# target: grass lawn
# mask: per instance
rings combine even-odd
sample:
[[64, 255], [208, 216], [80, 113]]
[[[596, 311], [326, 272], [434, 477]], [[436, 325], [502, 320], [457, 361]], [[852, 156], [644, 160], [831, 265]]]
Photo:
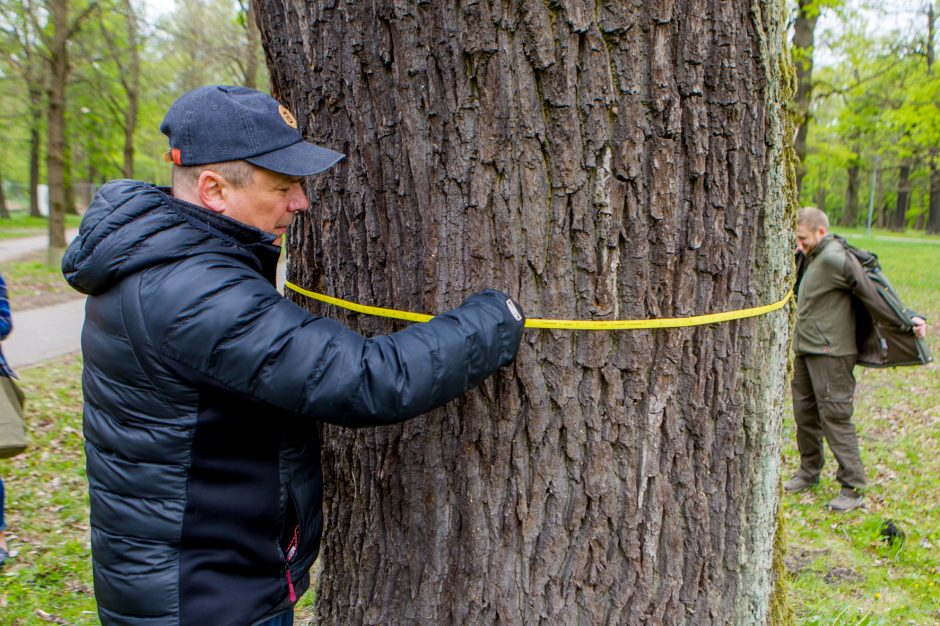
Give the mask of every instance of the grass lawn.
[[[30, 217], [27, 211], [11, 211], [11, 219], [0, 219], [0, 239], [40, 235], [45, 234], [48, 230], [48, 222], [46, 218], [42, 218]], [[78, 228], [81, 220], [81, 216], [75, 215], [66, 215], [66, 228]]]
[[13, 626], [48, 622], [64, 624], [98, 624], [91, 579], [87, 499], [81, 429], [81, 362], [78, 356], [59, 359], [20, 372], [20, 382], [27, 396], [28, 425], [32, 447], [27, 453], [0, 463], [6, 488], [6, 511], [9, 547], [19, 553], [0, 570], [0, 613], [3, 624]]
[[[884, 370], [858, 369], [857, 418], [870, 487], [864, 509], [845, 514], [828, 513], [824, 505], [839, 490], [833, 478], [834, 464], [830, 459], [820, 485], [808, 493], [784, 495], [782, 501], [789, 596], [800, 624], [853, 625], [940, 624], [940, 515], [940, 365]], [[7, 490], [7, 509], [11, 548], [19, 552], [0, 572], [0, 623], [7, 625], [50, 623], [97, 624], [92, 590], [81, 425], [80, 358], [73, 355], [19, 372], [28, 401], [31, 452], [0, 463]], [[935, 356], [940, 352], [940, 245], [915, 241], [863, 240], [856, 231], [846, 233], [852, 242], [878, 252], [886, 272], [908, 305], [929, 317], [929, 344]], [[784, 417], [784, 477], [798, 468], [791, 414]], [[887, 545], [878, 533], [885, 519], [893, 520], [907, 535], [903, 544]], [[298, 624], [308, 624], [312, 618], [312, 594], [306, 594], [298, 611]]]

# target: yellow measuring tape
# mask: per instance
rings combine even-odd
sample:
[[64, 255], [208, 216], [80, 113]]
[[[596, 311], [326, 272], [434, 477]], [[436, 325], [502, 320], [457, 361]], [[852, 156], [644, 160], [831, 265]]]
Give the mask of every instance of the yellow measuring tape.
[[[769, 305], [727, 312], [680, 318], [667, 318], [632, 320], [596, 320], [526, 319], [525, 328], [580, 330], [623, 330], [677, 328], [724, 322], [762, 315], [781, 309], [792, 297], [792, 289], [779, 301]], [[288, 281], [284, 285], [294, 291], [313, 299], [359, 313], [414, 322], [425, 322], [435, 317], [431, 315], [365, 305], [306, 290]]]

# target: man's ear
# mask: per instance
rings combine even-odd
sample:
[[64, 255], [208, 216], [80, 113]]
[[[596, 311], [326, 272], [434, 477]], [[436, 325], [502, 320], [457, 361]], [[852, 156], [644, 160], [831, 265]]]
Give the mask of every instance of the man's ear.
[[201, 204], [214, 212], [223, 213], [226, 208], [225, 202], [227, 188], [229, 184], [227, 180], [220, 174], [212, 170], [203, 170], [200, 175], [197, 184], [197, 191]]

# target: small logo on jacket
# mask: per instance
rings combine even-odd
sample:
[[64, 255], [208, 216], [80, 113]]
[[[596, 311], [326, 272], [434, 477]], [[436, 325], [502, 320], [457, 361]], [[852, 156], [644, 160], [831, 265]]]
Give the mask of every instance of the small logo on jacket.
[[522, 316], [514, 304], [511, 299], [506, 299], [506, 305], [510, 312], [517, 321], [522, 321]]

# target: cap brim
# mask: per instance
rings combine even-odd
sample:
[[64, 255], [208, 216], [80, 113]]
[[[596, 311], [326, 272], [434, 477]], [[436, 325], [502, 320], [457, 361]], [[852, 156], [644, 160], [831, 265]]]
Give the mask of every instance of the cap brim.
[[252, 164], [272, 171], [291, 176], [307, 176], [320, 173], [328, 169], [343, 159], [345, 155], [313, 144], [305, 141], [301, 141], [289, 146], [257, 156], [243, 159]]

